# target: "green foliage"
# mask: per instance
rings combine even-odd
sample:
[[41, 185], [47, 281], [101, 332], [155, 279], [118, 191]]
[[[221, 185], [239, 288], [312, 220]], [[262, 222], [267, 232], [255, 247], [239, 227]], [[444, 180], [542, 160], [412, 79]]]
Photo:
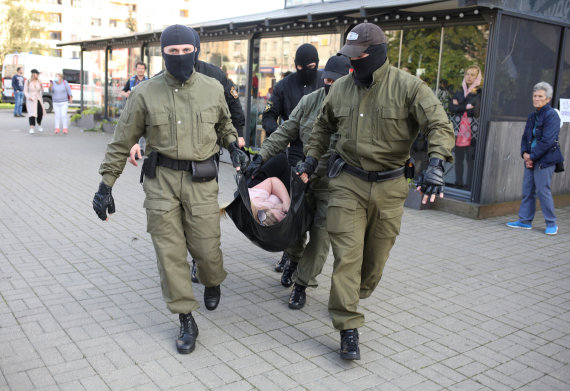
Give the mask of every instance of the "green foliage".
[[9, 53], [18, 52], [30, 52], [40, 54], [42, 50], [46, 50], [47, 46], [40, 43], [32, 38], [32, 30], [41, 36], [42, 32], [44, 31], [44, 27], [38, 13], [26, 8], [24, 1], [18, 0], [0, 0], [2, 3], [0, 7], [2, 11], [0, 15], [0, 61], [3, 61], [5, 55]]
[[128, 29], [132, 32], [136, 32], [137, 30], [137, 22], [136, 18], [133, 17], [133, 13], [131, 8], [129, 8], [128, 18], [125, 20], [125, 24]]
[[86, 109], [80, 114], [85, 115], [101, 113], [102, 112], [102, 108], [98, 106], [94, 106]]
[[77, 113], [71, 116], [71, 121], [74, 122], [78, 121], [81, 117], [81, 114]]

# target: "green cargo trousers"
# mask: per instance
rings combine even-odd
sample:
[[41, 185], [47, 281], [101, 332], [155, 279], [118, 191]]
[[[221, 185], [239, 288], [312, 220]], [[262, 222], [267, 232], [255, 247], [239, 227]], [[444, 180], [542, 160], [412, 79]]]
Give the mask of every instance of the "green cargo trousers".
[[326, 229], [326, 217], [328, 202], [328, 178], [315, 177], [311, 179], [310, 186], [307, 192], [307, 199], [309, 207], [313, 210], [314, 218], [312, 226], [309, 232], [309, 241], [306, 246], [299, 261], [298, 266], [292, 277], [294, 282], [304, 286], [313, 287], [318, 287], [316, 277], [321, 273], [329, 253], [330, 245], [329, 235]]
[[364, 323], [364, 314], [358, 312], [359, 299], [370, 297], [380, 280], [390, 251], [400, 230], [403, 205], [408, 193], [408, 184], [404, 176], [381, 182], [368, 182], [353, 176], [343, 171], [338, 177], [330, 180], [329, 185], [330, 195], [327, 213], [327, 229], [329, 233], [334, 257], [333, 270], [328, 308], [335, 328], [341, 330], [361, 327]]
[[196, 262], [198, 277], [205, 287], [221, 285], [227, 274], [223, 267], [223, 260], [220, 245], [220, 220], [218, 200], [218, 183], [214, 180], [207, 182], [192, 182], [190, 172], [173, 170], [165, 167], [157, 167], [155, 179], [146, 178], [143, 185], [146, 195], [144, 203], [147, 213], [147, 230], [150, 234], [156, 253], [163, 297], [169, 310], [174, 313], [189, 313], [200, 307], [193, 294], [190, 276], [190, 267], [187, 260], [188, 250]]

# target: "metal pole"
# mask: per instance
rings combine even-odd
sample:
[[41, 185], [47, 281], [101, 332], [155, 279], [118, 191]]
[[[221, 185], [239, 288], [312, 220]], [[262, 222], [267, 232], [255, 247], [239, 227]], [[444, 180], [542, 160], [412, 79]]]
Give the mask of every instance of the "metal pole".
[[[248, 41], [247, 73], [246, 94], [246, 106], [245, 119], [244, 136], [247, 146], [254, 146], [251, 142], [251, 128], [250, 130], [251, 123], [252, 91], [253, 69], [253, 62], [254, 44], [255, 38], [253, 34]], [[255, 138], [253, 141], [255, 142]]]
[[435, 92], [436, 96], [438, 96], [439, 86], [441, 67], [442, 55], [443, 50], [444, 36], [444, 26], [442, 26], [441, 31], [440, 47], [439, 50], [438, 68], [436, 80], [436, 87]]
[[108, 69], [109, 51], [110, 47], [106, 47], [105, 50], [105, 76], [104, 97], [104, 118], [108, 120], [108, 86], [109, 82], [108, 77]]
[[83, 47], [81, 47], [80, 52], [80, 111], [82, 112], [84, 109], [84, 69], [83, 65], [84, 55]]
[[403, 38], [403, 34], [404, 30], [402, 28], [400, 31], [400, 42], [399, 46], [398, 63], [398, 69], [400, 69], [401, 65], [401, 58], [402, 50]]

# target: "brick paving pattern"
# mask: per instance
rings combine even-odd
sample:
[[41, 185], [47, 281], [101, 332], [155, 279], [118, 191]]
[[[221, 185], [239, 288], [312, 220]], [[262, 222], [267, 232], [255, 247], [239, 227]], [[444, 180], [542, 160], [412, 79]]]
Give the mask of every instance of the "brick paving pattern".
[[[213, 313], [201, 308], [194, 313], [201, 333], [194, 354], [178, 355], [174, 343], [178, 330], [178, 318], [167, 310], [161, 298], [154, 251], [148, 234], [138, 168], [128, 165], [113, 190], [118, 212], [106, 224], [98, 220], [90, 204], [99, 182], [98, 168], [111, 135], [72, 129], [69, 135], [53, 135], [53, 115], [47, 115], [43, 134], [28, 135], [26, 119], [15, 119], [8, 109], [0, 112], [0, 138], [3, 147], [0, 165], [0, 390], [395, 390], [418, 391], [454, 390], [570, 390], [570, 207], [556, 208], [560, 233], [552, 238], [543, 234], [544, 220], [539, 212], [532, 231], [507, 229], [504, 223], [517, 218], [513, 215], [477, 221], [441, 212], [405, 209], [400, 237], [392, 251], [382, 280], [372, 297], [361, 301], [367, 324], [360, 331], [362, 361], [344, 362], [338, 357], [339, 335], [332, 327], [327, 310], [332, 264], [332, 251], [316, 289], [308, 289], [307, 305], [300, 311], [289, 310], [286, 303], [291, 289], [283, 288], [272, 266], [281, 254], [268, 253], [250, 244], [228, 219], [222, 219], [222, 247], [228, 278], [223, 282], [221, 304]], [[235, 187], [231, 166], [222, 163], [220, 181], [220, 203], [231, 201]], [[201, 299], [204, 287], [194, 284], [195, 295]]]

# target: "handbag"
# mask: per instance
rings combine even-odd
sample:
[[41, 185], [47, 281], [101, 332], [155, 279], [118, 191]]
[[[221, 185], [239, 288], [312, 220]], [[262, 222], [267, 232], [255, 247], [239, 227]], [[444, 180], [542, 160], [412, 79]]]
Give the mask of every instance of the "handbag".
[[459, 128], [456, 140], [456, 146], [461, 147], [466, 147], [471, 145], [472, 133], [471, 125], [466, 111], [464, 113], [459, 124]]
[[563, 161], [564, 163], [564, 159], [561, 153], [560, 144], [558, 139], [557, 138], [555, 146], [553, 148], [555, 152], [558, 151], [557, 156], [557, 158], [558, 162], [556, 163], [554, 172], [556, 173], [563, 172], [565, 171]]

